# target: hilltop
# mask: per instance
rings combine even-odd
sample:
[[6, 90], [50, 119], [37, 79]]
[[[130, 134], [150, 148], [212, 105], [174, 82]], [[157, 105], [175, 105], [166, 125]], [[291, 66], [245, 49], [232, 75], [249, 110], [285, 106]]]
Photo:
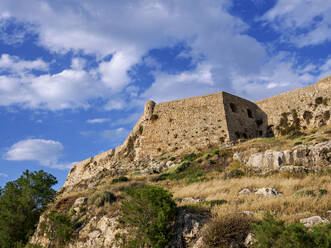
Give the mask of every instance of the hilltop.
[[[330, 101], [331, 77], [327, 77], [313, 85], [282, 94], [254, 103], [224, 92], [198, 97], [157, 104], [151, 101], [146, 103], [144, 113], [122, 146], [76, 164], [70, 172], [65, 184], [48, 210], [41, 218], [37, 229], [30, 242], [47, 248], [56, 245], [61, 236], [52, 236], [48, 233], [56, 233], [56, 224], [52, 219], [50, 213], [68, 217], [73, 224], [69, 238], [61, 241], [62, 247], [121, 247], [136, 234], [137, 228], [130, 228], [125, 221], [130, 212], [123, 217], [123, 205], [136, 195], [131, 190], [142, 193], [146, 185], [160, 187], [169, 191], [176, 206], [176, 213], [169, 225], [169, 247], [220, 247], [208, 244], [215, 230], [222, 230], [236, 222], [244, 236], [232, 236], [231, 247], [242, 247], [245, 240], [247, 247], [253, 239], [248, 237], [252, 227], [244, 223], [260, 221], [268, 212], [288, 225], [301, 221], [308, 227], [330, 221], [331, 138]], [[227, 224], [220, 220], [226, 220], [229, 215], [232, 219]]]

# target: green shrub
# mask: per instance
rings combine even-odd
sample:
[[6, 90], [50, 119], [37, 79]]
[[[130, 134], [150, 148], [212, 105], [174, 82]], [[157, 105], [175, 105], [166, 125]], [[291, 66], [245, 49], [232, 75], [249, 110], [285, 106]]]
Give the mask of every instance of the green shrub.
[[177, 159], [174, 157], [172, 157], [168, 160], [173, 161]]
[[254, 245], [254, 247], [259, 248], [297, 248], [312, 248], [310, 247], [319, 248], [326, 248], [330, 247], [331, 243], [331, 224], [326, 225], [314, 226], [310, 232], [302, 223], [296, 223], [286, 226], [283, 221], [279, 221], [275, 220], [273, 216], [269, 214], [267, 214], [260, 223], [253, 225], [254, 234], [257, 241]]
[[209, 160], [209, 162], [211, 165], [215, 165], [216, 163], [217, 162], [213, 160]]
[[65, 244], [69, 241], [74, 230], [73, 228], [73, 224], [68, 216], [64, 214], [59, 213], [55, 211], [51, 211], [50, 213], [46, 214], [46, 221], [42, 222], [41, 225], [41, 235], [46, 234], [48, 238], [54, 241], [55, 248], [56, 247], [64, 247]]
[[123, 202], [120, 211], [121, 209], [120, 221], [130, 229], [130, 235], [126, 241], [126, 247], [149, 247], [158, 248], [165, 247], [168, 243], [170, 239], [170, 228], [175, 220], [176, 212], [176, 204], [172, 199], [172, 195], [167, 191], [159, 187], [147, 185], [133, 188], [128, 188], [126, 192], [129, 200]]
[[227, 175], [228, 178], [239, 178], [245, 175], [244, 171], [243, 171], [239, 169], [233, 169], [235, 170], [231, 170]]
[[313, 190], [306, 189], [304, 190], [300, 190], [295, 193], [297, 196], [312, 196], [312, 197], [316, 196], [315, 191]]
[[220, 154], [218, 155], [225, 158], [229, 157], [232, 157], [233, 154], [232, 153], [230, 150], [220, 150], [218, 154]]
[[198, 156], [194, 153], [189, 153], [191, 154], [188, 154], [184, 156], [184, 160], [192, 161], [196, 159], [197, 157]]
[[25, 247], [26, 248], [43, 248], [41, 245], [28, 243]]
[[210, 153], [215, 155], [215, 154], [219, 155], [220, 154], [220, 150], [217, 148], [213, 149], [210, 151]]
[[116, 197], [113, 193], [106, 191], [97, 191], [91, 195], [88, 200], [88, 204], [91, 205], [97, 205], [95, 206], [100, 207], [102, 206], [107, 202], [111, 203], [112, 202], [116, 201]]
[[183, 161], [187, 163], [185, 163], [181, 166], [172, 169], [165, 173], [163, 173], [156, 178], [155, 181], [160, 181], [168, 179], [171, 180], [177, 180], [186, 179], [186, 183], [191, 183], [201, 181], [203, 176], [203, 172], [202, 172], [200, 167], [195, 165], [191, 166], [187, 166], [190, 165], [187, 161]]
[[320, 196], [325, 195], [329, 192], [325, 189], [319, 189], [319, 192]]
[[226, 200], [222, 199], [220, 200], [213, 200], [209, 201], [209, 204], [212, 206], [225, 204], [228, 202]]
[[181, 172], [188, 168], [191, 164], [191, 163], [187, 161], [185, 161], [181, 162], [175, 169], [174, 172], [177, 173]]
[[124, 176], [119, 176], [121, 177], [115, 178], [113, 179], [111, 183], [113, 184], [121, 182], [126, 182], [130, 180], [128, 178]]
[[247, 217], [239, 215], [229, 215], [219, 219], [214, 219], [208, 223], [205, 227], [203, 231], [203, 241], [206, 247], [210, 248], [223, 247], [244, 247], [244, 241], [251, 229], [251, 225], [250, 224], [252, 220]]

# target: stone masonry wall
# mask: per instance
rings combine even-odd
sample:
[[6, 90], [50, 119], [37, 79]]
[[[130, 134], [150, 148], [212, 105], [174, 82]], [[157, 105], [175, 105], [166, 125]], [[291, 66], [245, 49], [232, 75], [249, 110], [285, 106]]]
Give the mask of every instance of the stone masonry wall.
[[277, 127], [279, 126], [281, 119], [284, 115], [284, 113], [288, 113], [289, 121], [293, 121], [293, 116], [292, 111], [294, 109], [300, 121], [300, 124], [303, 129], [317, 127], [331, 123], [330, 117], [331, 103], [331, 76], [329, 76], [312, 85], [302, 88], [297, 89], [274, 96], [257, 102], [256, 103], [266, 114], [268, 117], [268, 124], [274, 126], [275, 133], [277, 134]]
[[167, 152], [178, 149], [183, 149], [194, 146], [203, 146], [211, 144], [216, 144], [222, 142], [229, 141], [229, 136], [223, 104], [223, 94], [221, 93], [189, 98], [180, 100], [161, 103], [155, 105], [151, 115], [150, 108], [145, 107], [145, 114], [148, 118], [143, 125], [143, 128], [140, 139], [139, 157], [148, 156], [152, 156], [158, 153]]
[[223, 95], [223, 99], [226, 116], [227, 121], [227, 125], [229, 132], [230, 140], [235, 140], [241, 138], [248, 139], [246, 138], [264, 137], [266, 136], [267, 126], [267, 117], [265, 113], [255, 104], [245, 99], [232, 95], [228, 93], [224, 92]]

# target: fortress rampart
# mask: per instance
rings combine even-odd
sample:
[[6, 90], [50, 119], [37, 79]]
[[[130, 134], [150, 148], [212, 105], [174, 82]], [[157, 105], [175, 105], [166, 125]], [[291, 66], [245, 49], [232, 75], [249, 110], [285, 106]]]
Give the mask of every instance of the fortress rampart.
[[265, 113], [268, 117], [268, 122], [269, 126], [273, 126], [276, 133], [277, 134], [281, 120], [287, 112], [289, 122], [293, 121], [293, 113], [296, 113], [297, 118], [300, 120], [300, 124], [302, 129], [318, 127], [330, 123], [330, 114], [331, 106], [330, 108], [331, 88], [331, 76], [329, 76], [312, 85], [287, 92], [278, 95], [256, 102], [256, 103]]
[[120, 168], [134, 167], [163, 153], [220, 144], [238, 140], [259, 137], [264, 137], [281, 132], [285, 128], [295, 125], [296, 128], [306, 129], [331, 123], [330, 113], [331, 77], [327, 77], [313, 85], [291, 91], [254, 103], [242, 98], [223, 92], [156, 104], [152, 101], [146, 102], [144, 112], [125, 141], [121, 146], [75, 164], [68, 176], [64, 186], [70, 186], [76, 184], [82, 180], [87, 180], [105, 171], [112, 173]]

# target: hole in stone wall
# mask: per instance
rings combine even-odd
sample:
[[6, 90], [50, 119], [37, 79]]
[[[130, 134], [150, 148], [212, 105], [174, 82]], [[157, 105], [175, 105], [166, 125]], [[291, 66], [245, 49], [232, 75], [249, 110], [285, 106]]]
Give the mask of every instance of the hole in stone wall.
[[263, 124], [263, 120], [262, 119], [259, 119], [255, 120], [255, 121], [257, 125], [257, 126], [261, 126]]
[[246, 133], [243, 133], [242, 135], [246, 140], [248, 137]]
[[251, 110], [249, 109], [247, 109], [247, 114], [249, 118], [253, 118], [253, 115]]
[[230, 107], [233, 113], [234, 111], [236, 113], [237, 112], [237, 108], [235, 104], [231, 103], [230, 102]]
[[235, 135], [238, 140], [240, 137], [240, 133], [239, 132], [235, 132]]
[[263, 133], [260, 129], [259, 133], [259, 137], [261, 137]]
[[273, 125], [269, 125], [267, 129], [267, 134], [266, 132], [267, 137], [274, 137], [274, 126]]

